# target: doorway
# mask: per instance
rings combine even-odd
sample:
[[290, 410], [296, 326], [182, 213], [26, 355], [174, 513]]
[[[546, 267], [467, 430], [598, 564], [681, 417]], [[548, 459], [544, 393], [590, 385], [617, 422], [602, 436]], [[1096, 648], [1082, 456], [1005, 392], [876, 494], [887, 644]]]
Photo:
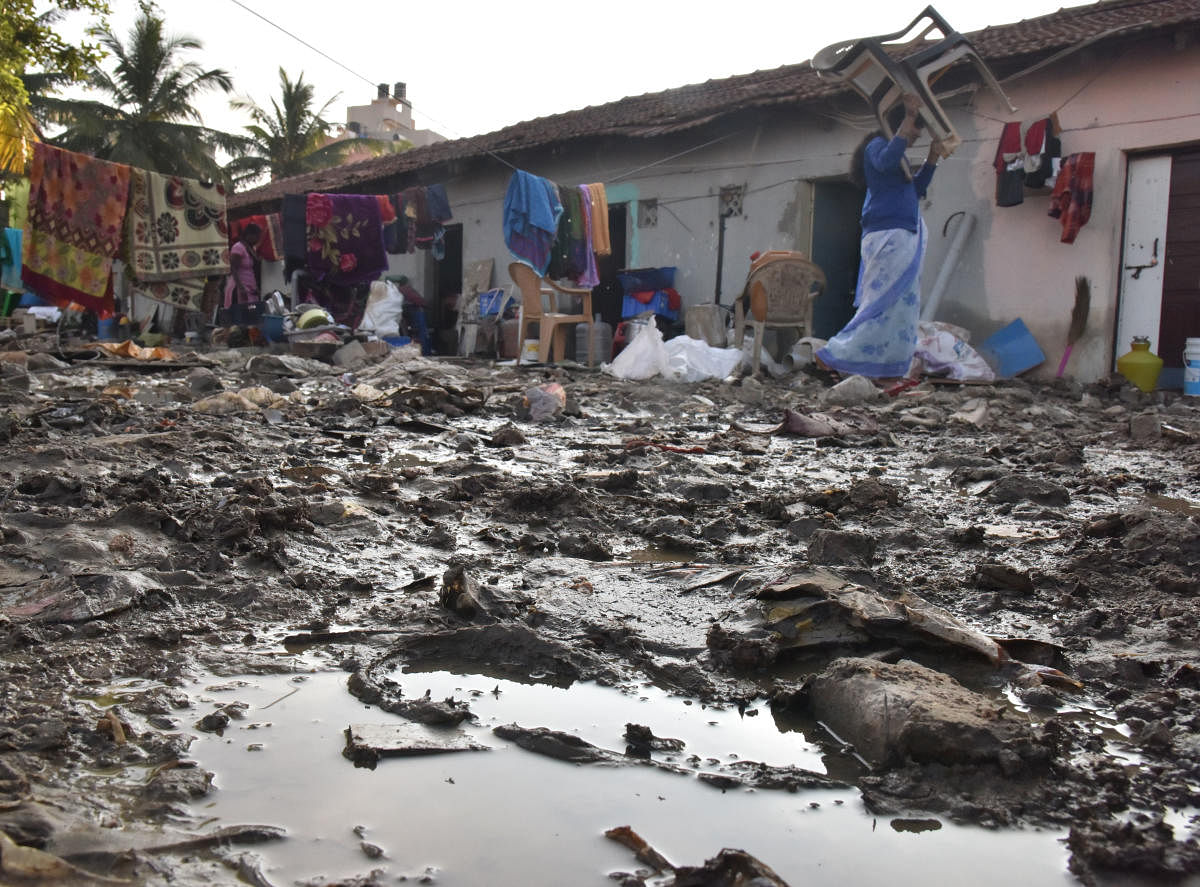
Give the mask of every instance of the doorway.
[[1182, 355], [1185, 339], [1200, 336], [1200, 244], [1194, 233], [1200, 225], [1200, 149], [1193, 147], [1159, 155], [1130, 157], [1127, 167], [1126, 198], [1114, 359], [1127, 351], [1133, 336], [1149, 336], [1152, 349], [1165, 362], [1158, 386], [1165, 388], [1182, 387]]
[[444, 257], [439, 261], [432, 258], [434, 283], [429, 313], [435, 352], [444, 355], [456, 355], [458, 350], [457, 336], [458, 306], [463, 284], [463, 229], [461, 223], [444, 227]]
[[814, 305], [812, 335], [827, 339], [833, 336], [852, 318], [860, 257], [860, 216], [864, 191], [845, 180], [828, 180], [814, 183], [811, 259], [826, 273], [826, 288]]
[[624, 292], [616, 274], [627, 267], [628, 223], [628, 203], [609, 204], [608, 211], [609, 240], [612, 252], [607, 256], [597, 256], [597, 271], [600, 283], [593, 289], [593, 310], [601, 315], [601, 319], [615, 329], [620, 320]]

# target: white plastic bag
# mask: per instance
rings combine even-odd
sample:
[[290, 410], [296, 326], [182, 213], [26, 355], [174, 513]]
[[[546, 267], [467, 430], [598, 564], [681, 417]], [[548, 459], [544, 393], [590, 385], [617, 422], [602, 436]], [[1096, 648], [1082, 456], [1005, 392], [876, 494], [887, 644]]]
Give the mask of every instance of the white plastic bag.
[[709, 345], [705, 340], [684, 335], [675, 337], [665, 343], [668, 367], [665, 375], [674, 381], [695, 382], [707, 379], [724, 379], [736, 370], [742, 359], [742, 352], [736, 348], [722, 348]]
[[374, 333], [378, 337], [399, 335], [399, 328], [404, 298], [400, 290], [392, 281], [379, 281], [371, 282], [368, 300], [364, 309], [363, 317], [358, 327], [358, 332]]
[[918, 340], [914, 357], [924, 363], [925, 371], [931, 374], [947, 373], [948, 378], [958, 381], [994, 381], [995, 373], [978, 352], [955, 334], [949, 326], [936, 322], [921, 321], [918, 328]]
[[662, 334], [654, 323], [644, 326], [617, 356], [611, 364], [603, 364], [602, 369], [619, 379], [634, 380], [642, 380], [666, 374], [668, 369], [668, 357]]

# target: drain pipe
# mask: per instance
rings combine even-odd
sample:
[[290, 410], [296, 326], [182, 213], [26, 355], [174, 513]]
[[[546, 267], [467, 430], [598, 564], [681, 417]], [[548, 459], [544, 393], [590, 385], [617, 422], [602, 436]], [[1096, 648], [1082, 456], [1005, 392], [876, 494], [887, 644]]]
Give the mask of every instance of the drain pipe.
[[957, 215], [963, 217], [957, 226], [952, 240], [921, 314], [921, 321], [933, 321], [941, 300], [948, 286], [949, 280], [955, 270], [966, 242], [973, 230], [976, 222], [975, 216], [964, 211], [958, 211], [947, 218], [943, 228], [943, 236], [945, 236], [950, 223]]

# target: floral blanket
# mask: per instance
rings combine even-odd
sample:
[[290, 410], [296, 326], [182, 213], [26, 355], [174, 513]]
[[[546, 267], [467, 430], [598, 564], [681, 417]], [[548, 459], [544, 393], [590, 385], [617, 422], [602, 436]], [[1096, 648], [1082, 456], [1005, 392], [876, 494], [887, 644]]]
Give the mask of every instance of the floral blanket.
[[168, 176], [145, 170], [135, 170], [132, 177], [127, 225], [130, 239], [130, 269], [134, 278], [141, 283], [174, 281], [223, 274], [230, 272], [228, 234], [224, 187], [177, 176]]
[[309, 193], [306, 205], [307, 267], [317, 280], [348, 286], [377, 279], [389, 267], [384, 247], [380, 203], [376, 195], [357, 195]]
[[132, 168], [37, 143], [31, 168], [29, 208], [25, 234], [22, 278], [31, 291], [63, 307], [74, 301], [106, 318], [113, 313], [111, 277], [112, 263], [120, 247]]

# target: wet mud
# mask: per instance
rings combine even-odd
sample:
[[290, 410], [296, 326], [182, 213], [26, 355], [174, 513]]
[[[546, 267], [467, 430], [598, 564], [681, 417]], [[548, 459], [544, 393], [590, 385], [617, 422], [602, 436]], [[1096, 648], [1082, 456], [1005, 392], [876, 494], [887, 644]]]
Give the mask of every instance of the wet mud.
[[[267, 727], [273, 711], [250, 698], [249, 681], [299, 673], [336, 674], [359, 715], [338, 725], [331, 764], [370, 774], [443, 755], [485, 769], [499, 746], [612, 778], [635, 767], [703, 783], [716, 810], [741, 793], [839, 792], [914, 841], [952, 825], [1062, 833], [1066, 863], [1043, 882], [1108, 884], [1195, 879], [1200, 872], [1200, 405], [1170, 392], [1147, 396], [1115, 379], [1099, 384], [922, 385], [892, 397], [845, 398], [808, 374], [693, 384], [623, 382], [574, 366], [517, 369], [476, 362], [432, 361], [401, 348], [347, 371], [282, 353], [212, 352], [147, 364], [34, 356], [8, 361], [0, 390], [0, 834], [0, 873], [10, 880], [93, 883], [456, 883], [452, 855], [425, 872], [368, 850], [358, 875], [330, 879], [315, 871], [279, 882], [263, 859], [292, 840], [275, 821], [231, 822], [204, 813], [229, 787], [196, 750]], [[438, 670], [557, 687], [653, 688], [699, 705], [802, 723], [828, 760], [706, 760], [644, 718], [608, 735], [584, 738], [570, 721], [482, 723], [469, 696], [417, 694], [401, 676]], [[613, 876], [622, 884], [780, 883], [795, 864], [735, 849], [716, 831], [704, 855], [662, 868], [641, 844]], [[525, 883], [603, 883], [602, 875], [561, 870]], [[530, 389], [560, 384], [551, 408]]]

